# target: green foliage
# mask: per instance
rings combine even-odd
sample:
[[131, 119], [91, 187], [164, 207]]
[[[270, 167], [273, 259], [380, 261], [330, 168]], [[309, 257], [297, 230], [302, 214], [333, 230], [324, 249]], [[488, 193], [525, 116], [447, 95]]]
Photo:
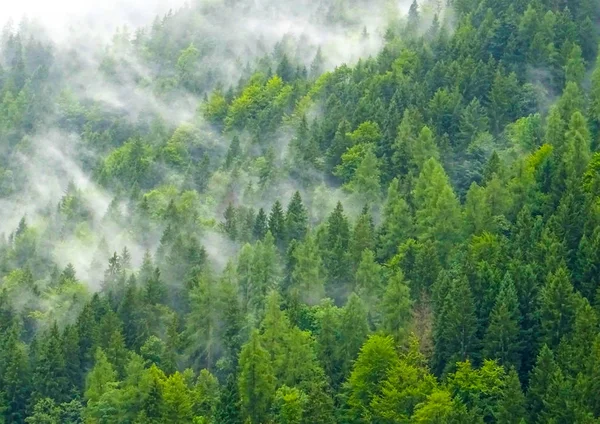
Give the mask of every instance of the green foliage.
[[[351, 2], [319, 0], [307, 6], [323, 47], [314, 46], [313, 36], [254, 39], [245, 19], [232, 32], [228, 21], [242, 16], [287, 16], [276, 1], [257, 11], [247, 2], [194, 2], [133, 33], [121, 27], [98, 56], [68, 40], [55, 47], [29, 22], [3, 29], [0, 45], [0, 188], [3, 234], [0, 238], [0, 423], [364, 423], [592, 423], [600, 420], [600, 334], [598, 330], [600, 249], [600, 64], [598, 54], [600, 8], [596, 1], [498, 0], [412, 1], [404, 17], [389, 1]], [[340, 64], [339, 41], [357, 48], [343, 53], [353, 64]], [[78, 86], [82, 75], [93, 83], [85, 94]], [[197, 115], [190, 114], [189, 101], [198, 105]], [[259, 21], [259, 33], [273, 22]]]

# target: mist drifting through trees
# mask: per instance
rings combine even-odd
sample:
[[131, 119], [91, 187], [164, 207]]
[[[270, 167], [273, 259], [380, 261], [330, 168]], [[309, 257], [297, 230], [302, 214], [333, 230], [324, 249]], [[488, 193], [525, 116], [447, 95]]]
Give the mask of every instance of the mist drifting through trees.
[[600, 6], [596, 0], [316, 0], [200, 0], [184, 2], [113, 0], [101, 3], [14, 4], [2, 9], [0, 48], [0, 424], [117, 423], [263, 424], [364, 423], [496, 423], [501, 424], [600, 423], [600, 206]]

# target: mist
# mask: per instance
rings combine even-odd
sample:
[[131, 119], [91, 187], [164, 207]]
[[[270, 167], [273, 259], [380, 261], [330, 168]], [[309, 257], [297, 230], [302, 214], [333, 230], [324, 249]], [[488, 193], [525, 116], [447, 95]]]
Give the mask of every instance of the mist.
[[[136, 27], [146, 25], [157, 15], [163, 15], [172, 9], [176, 9], [185, 4], [185, 0], [108, 0], [104, 1], [90, 0], [61, 0], [49, 2], [41, 0], [23, 0], [16, 2], [5, 2], [0, 13], [0, 25], [4, 25], [10, 20], [16, 25], [23, 19], [35, 22], [45, 29], [47, 34], [54, 41], [59, 43], [68, 41], [69, 37], [93, 36], [95, 38], [101, 37], [104, 41], [108, 41], [118, 26]], [[84, 29], [84, 34], [80, 33]]]
[[[215, 168], [223, 158], [231, 139], [210, 127], [198, 111], [205, 95], [217, 87], [234, 87], [249, 76], [247, 68], [271, 73], [285, 54], [295, 66], [310, 68], [320, 48], [324, 61], [321, 72], [377, 54], [383, 45], [385, 30], [406, 14], [411, 1], [395, 1], [355, 2], [352, 8], [344, 8], [342, 3], [303, 1], [290, 3], [273, 1], [227, 1], [213, 0], [194, 2], [155, 0], [147, 1], [111, 0], [103, 2], [64, 1], [52, 4], [27, 0], [3, 9], [0, 22], [13, 22], [5, 28], [5, 34], [21, 30], [50, 44], [53, 58], [49, 71], [55, 96], [68, 91], [75, 107], [85, 106], [86, 113], [110, 116], [120, 116], [128, 126], [147, 125], [157, 119], [165, 124], [166, 135], [156, 143], [165, 143], [179, 126], [191, 125], [199, 137], [198, 148], [208, 152]], [[107, 152], [92, 148], [83, 128], [62, 129], [59, 121], [65, 117], [60, 105], [53, 104], [48, 118], [13, 155], [13, 172], [22, 184], [13, 194], [0, 200], [0, 232], [10, 235], [24, 215], [33, 226], [46, 228], [50, 214], [72, 184], [80, 193], [91, 216], [72, 234], [59, 240], [48, 253], [59, 266], [74, 265], [83, 281], [94, 291], [100, 288], [102, 272], [91, 265], [94, 260], [106, 264], [107, 257], [98, 258], [99, 253], [109, 255], [127, 246], [135, 266], [139, 265], [145, 250], [156, 251], [163, 228], [154, 225], [152, 234], [143, 234], [151, 243], [142, 244], [123, 223], [104, 218], [111, 204], [118, 195], [99, 183], [94, 173]], [[352, 201], [340, 188], [330, 187], [321, 171], [313, 170], [315, 186], [310, 188], [288, 176], [257, 195], [244, 195], [247, 186], [240, 187], [232, 193], [245, 206], [269, 210], [276, 199], [286, 205], [295, 191], [300, 191], [311, 212], [311, 221], [318, 224], [339, 200], [344, 203], [350, 216], [357, 216], [363, 205]], [[200, 240], [218, 271], [236, 254], [239, 247], [220, 235], [215, 224], [204, 229]], [[204, 220], [221, 221], [228, 194], [214, 174], [207, 193], [199, 196]], [[193, 87], [181, 85], [178, 63], [183, 51], [192, 45], [199, 50], [193, 68], [196, 78]], [[292, 133], [283, 122], [267, 143], [276, 149], [276, 168], [282, 168]], [[155, 163], [152, 170], [163, 185], [174, 184], [179, 190], [183, 181], [177, 171], [162, 163]], [[158, 61], [146, 52], [162, 32], [166, 33], [167, 60]], [[119, 148], [130, 138], [113, 138], [111, 148]], [[258, 184], [258, 177], [242, 173], [245, 183]], [[131, 212], [124, 203], [120, 214], [128, 218]], [[100, 242], [108, 244], [108, 252], [99, 252]]]

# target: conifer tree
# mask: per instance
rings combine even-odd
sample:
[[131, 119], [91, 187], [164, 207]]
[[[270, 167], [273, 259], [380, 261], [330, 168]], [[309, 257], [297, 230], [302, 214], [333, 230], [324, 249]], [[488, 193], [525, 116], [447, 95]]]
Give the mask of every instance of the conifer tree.
[[241, 408], [243, 416], [251, 422], [257, 424], [265, 422], [269, 416], [270, 410], [275, 394], [275, 378], [268, 352], [261, 346], [260, 337], [257, 330], [252, 332], [248, 342], [242, 349], [240, 355], [240, 365], [238, 381], [238, 387], [241, 403]]
[[399, 186], [399, 181], [395, 178], [389, 185], [386, 202], [383, 211], [383, 222], [379, 231], [378, 252], [378, 256], [380, 260], [387, 260], [397, 253], [399, 245], [403, 243], [408, 237], [412, 235], [413, 225], [411, 213], [407, 203], [401, 196]]
[[504, 366], [512, 366], [519, 369], [521, 362], [520, 356], [521, 350], [521, 341], [520, 314], [517, 294], [511, 277], [508, 273], [503, 280], [502, 285], [489, 319], [489, 324], [483, 342], [483, 353], [487, 358], [496, 359]]
[[436, 346], [434, 354], [434, 369], [441, 374], [448, 367], [453, 367], [455, 363], [476, 356], [478, 344], [477, 335], [477, 323], [473, 298], [466, 278], [458, 276], [451, 281], [446, 295], [442, 299], [440, 314], [436, 318], [434, 329], [434, 339]]
[[412, 306], [413, 302], [410, 296], [410, 289], [404, 279], [404, 276], [401, 270], [397, 270], [388, 280], [386, 288], [381, 301], [382, 329], [392, 336], [396, 344], [400, 345], [407, 339], [409, 323], [412, 317]]
[[502, 390], [502, 397], [499, 403], [498, 408], [494, 415], [497, 421], [500, 422], [510, 424], [519, 424], [526, 418], [525, 403], [525, 399], [517, 373], [514, 368], [511, 368], [508, 373], [504, 382], [504, 386]]
[[431, 158], [426, 162], [418, 179], [413, 193], [415, 206], [415, 220], [416, 234], [420, 240], [434, 240], [440, 245], [442, 257], [446, 256], [449, 252], [451, 245], [458, 240], [462, 232], [462, 213], [460, 205], [449, 183], [448, 177], [441, 166], [435, 159]]
[[295, 240], [302, 241], [306, 235], [308, 224], [308, 213], [302, 202], [302, 198], [297, 190], [289, 204], [286, 212], [285, 221], [286, 233], [287, 241]]

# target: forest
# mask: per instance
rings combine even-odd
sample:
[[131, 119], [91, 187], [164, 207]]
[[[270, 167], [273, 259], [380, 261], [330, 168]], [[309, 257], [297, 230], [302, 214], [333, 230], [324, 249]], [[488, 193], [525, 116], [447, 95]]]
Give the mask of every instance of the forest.
[[299, 0], [295, 2], [239, 0], [195, 0], [138, 28], [119, 27], [106, 41], [73, 36], [58, 42], [35, 21], [8, 22], [0, 37], [0, 424], [403, 424], [600, 424], [600, 3], [595, 0]]

